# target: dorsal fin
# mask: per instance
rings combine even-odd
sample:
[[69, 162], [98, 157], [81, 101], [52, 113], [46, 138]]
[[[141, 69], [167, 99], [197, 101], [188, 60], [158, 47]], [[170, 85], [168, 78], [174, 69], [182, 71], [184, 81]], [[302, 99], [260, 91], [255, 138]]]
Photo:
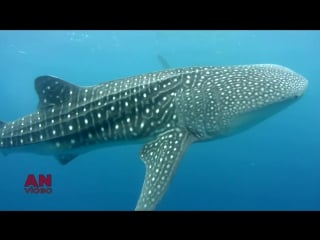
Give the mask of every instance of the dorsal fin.
[[60, 79], [56, 77], [50, 76], [41, 76], [35, 79], [35, 88], [37, 93], [39, 97], [39, 100], [38, 109], [50, 107], [55, 105], [59, 105], [65, 102], [70, 100], [73, 96], [77, 96], [78, 90], [79, 92], [80, 87], [77, 86]]
[[162, 68], [166, 70], [166, 69], [170, 69], [171, 67], [167, 60], [161, 55], [159, 53], [158, 56], [157, 55], [159, 63], [161, 64]]

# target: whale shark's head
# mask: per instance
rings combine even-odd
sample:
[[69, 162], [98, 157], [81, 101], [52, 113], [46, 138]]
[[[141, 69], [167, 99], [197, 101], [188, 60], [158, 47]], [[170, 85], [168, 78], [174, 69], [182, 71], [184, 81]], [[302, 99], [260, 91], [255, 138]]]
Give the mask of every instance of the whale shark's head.
[[221, 125], [219, 135], [225, 136], [236, 133], [255, 125], [290, 105], [299, 99], [303, 94], [307, 88], [308, 82], [304, 77], [285, 67], [279, 65], [267, 64], [261, 64], [257, 65], [251, 65], [235, 67], [226, 67], [224, 73], [226, 77], [226, 81], [221, 81], [219, 91], [217, 91], [218, 97], [218, 102], [221, 104], [218, 118]]

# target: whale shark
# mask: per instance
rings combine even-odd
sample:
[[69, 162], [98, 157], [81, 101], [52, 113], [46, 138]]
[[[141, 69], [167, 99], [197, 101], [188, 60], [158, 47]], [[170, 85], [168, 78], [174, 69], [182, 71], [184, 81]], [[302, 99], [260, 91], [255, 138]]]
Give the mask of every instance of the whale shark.
[[192, 143], [213, 140], [234, 135], [256, 125], [300, 99], [307, 88], [308, 82], [305, 78], [287, 67], [274, 64], [254, 64], [250, 65], [185, 67], [164, 70], [105, 82], [92, 86], [78, 86], [54, 76], [41, 76], [35, 79], [35, 89], [39, 97], [38, 111], [11, 122], [0, 122], [0, 152], [5, 155], [21, 151], [54, 156], [61, 164], [65, 165], [80, 155], [101, 147], [111, 147], [116, 144], [143, 143], [140, 157], [146, 168], [145, 175], [141, 191], [135, 210], [154, 210], [165, 194], [183, 157]]

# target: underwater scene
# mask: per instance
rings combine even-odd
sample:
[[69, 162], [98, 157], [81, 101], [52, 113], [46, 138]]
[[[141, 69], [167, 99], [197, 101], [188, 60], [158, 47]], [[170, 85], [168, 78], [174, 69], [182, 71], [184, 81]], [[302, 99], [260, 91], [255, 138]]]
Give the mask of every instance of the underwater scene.
[[125, 211], [144, 210], [169, 211], [254, 211], [320, 210], [320, 64], [320, 31], [289, 30], [103, 30], [0, 30], [0, 211], [33, 210]]

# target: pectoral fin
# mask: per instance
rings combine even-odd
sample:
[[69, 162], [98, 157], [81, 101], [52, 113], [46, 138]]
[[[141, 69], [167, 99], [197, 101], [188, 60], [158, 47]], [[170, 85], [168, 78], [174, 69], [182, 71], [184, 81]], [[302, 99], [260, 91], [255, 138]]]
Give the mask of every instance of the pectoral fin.
[[141, 158], [144, 162], [146, 166], [146, 173], [141, 193], [135, 210], [153, 210], [159, 202], [165, 193], [174, 175], [179, 163], [190, 144], [194, 141], [194, 137], [185, 129], [176, 128], [167, 131], [160, 135], [153, 141], [148, 143], [144, 146], [141, 154]]

